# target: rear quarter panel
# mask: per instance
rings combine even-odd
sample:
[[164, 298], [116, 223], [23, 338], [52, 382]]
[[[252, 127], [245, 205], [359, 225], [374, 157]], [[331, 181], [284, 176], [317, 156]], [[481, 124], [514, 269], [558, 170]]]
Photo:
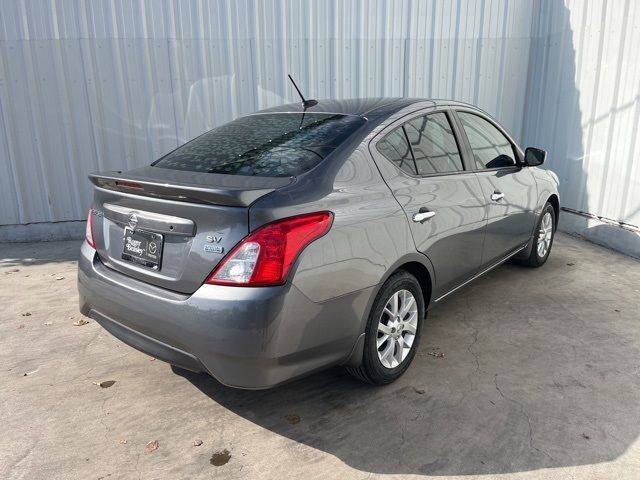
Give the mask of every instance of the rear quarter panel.
[[304, 250], [297, 261], [290, 279], [295, 286], [313, 302], [323, 302], [379, 284], [398, 259], [410, 253], [416, 253], [406, 218], [399, 205], [382, 179], [364, 142], [340, 162], [333, 161], [312, 175], [302, 179], [295, 185], [271, 194], [258, 202], [250, 210], [251, 229], [275, 219], [315, 211], [328, 210], [334, 212], [334, 221], [331, 229], [325, 236], [315, 241]]

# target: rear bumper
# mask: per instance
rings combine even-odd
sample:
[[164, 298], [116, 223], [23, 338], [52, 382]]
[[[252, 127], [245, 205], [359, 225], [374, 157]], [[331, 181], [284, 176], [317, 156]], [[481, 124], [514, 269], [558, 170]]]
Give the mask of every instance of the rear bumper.
[[83, 242], [78, 271], [78, 286], [81, 312], [94, 319], [120, 340], [152, 356], [193, 371], [206, 371], [225, 385], [251, 389], [268, 388], [325, 367], [341, 363], [349, 356], [360, 333], [362, 322], [372, 289], [367, 289], [321, 303], [313, 303], [293, 285], [254, 288], [204, 285], [191, 295], [180, 294], [147, 284], [112, 270], [103, 265], [92, 248]]
[[186, 352], [146, 335], [132, 329], [93, 309], [86, 313], [97, 321], [102, 327], [114, 336], [131, 346], [156, 358], [191, 371], [198, 372], [205, 371], [206, 369], [197, 358]]

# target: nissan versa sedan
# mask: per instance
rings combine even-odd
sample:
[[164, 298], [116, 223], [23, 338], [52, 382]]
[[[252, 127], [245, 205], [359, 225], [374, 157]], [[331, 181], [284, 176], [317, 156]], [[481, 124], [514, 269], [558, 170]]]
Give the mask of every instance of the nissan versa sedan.
[[510, 258], [530, 267], [541, 267], [549, 257], [559, 213], [558, 178], [540, 167], [547, 153], [532, 147], [523, 152], [506, 131], [486, 113], [470, 105], [451, 101], [392, 98], [380, 99], [325, 100], [286, 105], [251, 114], [214, 129], [181, 146], [150, 165], [126, 172], [106, 172], [89, 176], [95, 190], [79, 264], [78, 283], [81, 310], [122, 341], [150, 355], [189, 370], [209, 373], [224, 385], [253, 389], [267, 388], [333, 365], [344, 365], [354, 376], [373, 384], [387, 384], [402, 375], [415, 356], [427, 311], [459, 288]]

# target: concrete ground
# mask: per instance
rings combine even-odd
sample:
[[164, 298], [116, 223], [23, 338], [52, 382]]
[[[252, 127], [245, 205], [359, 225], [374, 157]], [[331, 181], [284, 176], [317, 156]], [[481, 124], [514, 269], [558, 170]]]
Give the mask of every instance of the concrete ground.
[[[336, 368], [270, 391], [256, 392], [226, 389], [207, 376], [179, 372], [117, 341], [93, 322], [75, 327], [78, 320], [75, 272], [79, 242], [0, 245], [0, 433], [0, 479], [232, 478], [331, 479], [406, 477], [478, 477], [508, 479], [640, 479], [640, 262], [559, 233], [547, 266], [534, 270], [506, 264], [452, 296], [430, 313], [416, 360], [403, 378], [384, 388], [365, 387]], [[145, 446], [157, 439], [155, 451]]]

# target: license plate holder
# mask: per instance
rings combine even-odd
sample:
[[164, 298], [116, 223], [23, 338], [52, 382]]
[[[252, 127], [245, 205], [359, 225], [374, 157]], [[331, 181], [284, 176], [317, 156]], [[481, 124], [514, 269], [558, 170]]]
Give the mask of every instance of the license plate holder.
[[161, 265], [163, 245], [163, 235], [153, 232], [125, 227], [123, 241], [123, 248], [122, 259], [153, 270], [159, 270]]

